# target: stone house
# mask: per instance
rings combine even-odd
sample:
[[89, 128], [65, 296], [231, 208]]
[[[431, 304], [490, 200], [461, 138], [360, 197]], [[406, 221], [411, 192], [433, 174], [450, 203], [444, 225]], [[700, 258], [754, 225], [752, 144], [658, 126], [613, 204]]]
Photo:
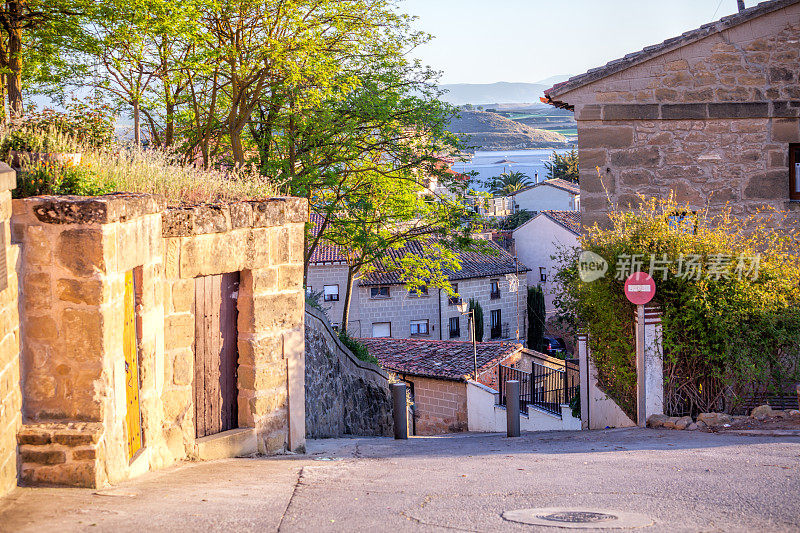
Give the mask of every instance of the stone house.
[[513, 203], [513, 212], [524, 210], [535, 212], [547, 210], [568, 211], [580, 209], [580, 188], [577, 184], [558, 178], [541, 181], [516, 192], [511, 195]]
[[[472, 343], [461, 341], [443, 341], [415, 339], [361, 338], [361, 342], [366, 346], [370, 354], [378, 359], [384, 369], [396, 375], [398, 379], [408, 384], [413, 402], [413, 424], [410, 428], [410, 433], [418, 435], [431, 435], [467, 431], [468, 427], [467, 385], [469, 377], [474, 376], [475, 360]], [[522, 344], [481, 342], [476, 344], [478, 367], [478, 381], [488, 386], [496, 385], [498, 365], [513, 366], [525, 366]]]
[[783, 228], [796, 230], [800, 208], [800, 70], [800, 0], [771, 0], [591, 70], [546, 90], [544, 102], [574, 111], [577, 120], [583, 224], [605, 223], [610, 204], [625, 208], [639, 203], [637, 194], [663, 198], [673, 194], [679, 203], [689, 203], [689, 208], [717, 213], [729, 203], [735, 216], [751, 216], [764, 206], [789, 213]]
[[[526, 302], [527, 286], [525, 274], [530, 269], [493, 242], [486, 241], [495, 253], [462, 252], [459, 256], [461, 270], [447, 273], [450, 281], [459, 296], [451, 299], [444, 290], [431, 289], [419, 294], [408, 290], [397, 272], [380, 265], [378, 269], [353, 282], [348, 330], [351, 335], [358, 337], [424, 338], [443, 340], [469, 340], [470, 336], [468, 320], [458, 311], [457, 306], [463, 300], [476, 299], [484, 309], [484, 340], [524, 339], [526, 335]], [[336, 328], [341, 328], [348, 268], [344, 257], [336, 247], [320, 245], [315, 251], [309, 263], [306, 282], [308, 291], [323, 292], [322, 303]], [[400, 250], [391, 251], [389, 261], [397, 260], [405, 253], [422, 253], [419, 247], [412, 245]]]
[[303, 199], [283, 198], [196, 207], [168, 208], [156, 196], [121, 193], [91, 198], [50, 196], [11, 201], [16, 175], [7, 165], [0, 165], [0, 212], [2, 251], [0, 258], [0, 422], [0, 495], [18, 483], [97, 487], [116, 482], [190, 458], [200, 459], [304, 449], [304, 346], [303, 241], [307, 207]]
[[581, 215], [580, 211], [556, 211], [546, 210], [539, 213], [513, 231], [512, 236], [514, 245], [518, 258], [531, 268], [526, 277], [528, 286], [542, 285], [545, 295], [545, 306], [547, 315], [552, 316], [556, 311], [553, 304], [556, 287], [554, 277], [561, 265], [554, 257], [561, 248], [574, 248], [579, 246]]

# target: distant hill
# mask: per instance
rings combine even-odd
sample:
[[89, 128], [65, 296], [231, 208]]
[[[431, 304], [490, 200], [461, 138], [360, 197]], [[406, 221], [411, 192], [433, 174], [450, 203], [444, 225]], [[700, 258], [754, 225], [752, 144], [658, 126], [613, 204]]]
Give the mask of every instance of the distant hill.
[[467, 145], [483, 150], [500, 150], [550, 148], [562, 148], [567, 146], [567, 138], [557, 132], [538, 129], [519, 123], [492, 112], [476, 111], [461, 111], [460, 116], [452, 121], [448, 129], [453, 133], [465, 135]]
[[541, 105], [539, 100], [545, 90], [560, 82], [570, 78], [566, 75], [549, 77], [536, 83], [517, 83], [501, 82], [486, 84], [444, 84], [439, 87], [449, 92], [441, 98], [445, 101], [455, 105], [471, 104], [475, 105], [496, 104], [528, 104]]
[[536, 103], [543, 94], [544, 90], [550, 87], [542, 84], [497, 82], [490, 84], [449, 84], [441, 85], [440, 88], [448, 91], [441, 99], [455, 105], [471, 104], [476, 105], [498, 103]]

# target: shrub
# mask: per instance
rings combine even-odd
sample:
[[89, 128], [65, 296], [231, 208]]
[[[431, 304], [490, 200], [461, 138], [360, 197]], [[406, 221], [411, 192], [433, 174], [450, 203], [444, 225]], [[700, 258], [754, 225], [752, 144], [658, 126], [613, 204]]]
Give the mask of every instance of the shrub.
[[469, 299], [469, 310], [474, 311], [474, 324], [475, 338], [476, 342], [482, 342], [484, 334], [484, 319], [483, 310], [479, 302], [474, 299]]
[[[735, 411], [743, 396], [781, 393], [787, 383], [800, 379], [800, 289], [800, 269], [794, 236], [775, 231], [776, 213], [759, 213], [745, 220], [732, 217], [728, 209], [714, 218], [705, 213], [693, 213], [669, 200], [642, 201], [638, 210], [610, 213], [610, 228], [590, 227], [581, 240], [584, 251], [594, 252], [609, 262], [609, 274], [593, 282], [581, 282], [577, 265], [577, 251], [565, 249], [558, 252], [563, 266], [555, 277], [561, 290], [555, 301], [562, 320], [587, 329], [599, 384], [631, 417], [635, 415], [636, 374], [633, 320], [635, 309], [622, 294], [625, 275], [615, 276], [615, 266], [624, 265], [628, 271], [650, 270], [650, 261], [668, 259], [654, 274], [658, 291], [654, 303], [662, 306], [662, 316], [666, 413], [675, 415], [720, 409]], [[738, 275], [743, 258], [753, 258], [746, 267], [754, 267], [758, 259], [757, 275]], [[687, 265], [696, 257], [701, 276], [687, 276]], [[635, 269], [630, 258], [638, 256], [643, 262]], [[732, 260], [724, 269], [724, 257]]]
[[94, 196], [111, 192], [115, 189], [114, 184], [105, 181], [88, 167], [84, 166], [67, 166], [51, 163], [41, 163], [27, 166], [24, 171], [19, 173], [17, 186], [12, 192], [13, 198], [22, 198], [41, 195], [67, 195]]
[[545, 351], [543, 338], [545, 331], [545, 324], [546, 316], [544, 292], [540, 284], [535, 287], [528, 287], [527, 294], [527, 317], [529, 326], [528, 331], [527, 344], [528, 348], [541, 352]]
[[360, 360], [378, 365], [379, 363], [378, 359], [368, 353], [368, 349], [359, 341], [349, 336], [349, 334], [344, 330], [339, 331], [339, 338], [344, 345]]

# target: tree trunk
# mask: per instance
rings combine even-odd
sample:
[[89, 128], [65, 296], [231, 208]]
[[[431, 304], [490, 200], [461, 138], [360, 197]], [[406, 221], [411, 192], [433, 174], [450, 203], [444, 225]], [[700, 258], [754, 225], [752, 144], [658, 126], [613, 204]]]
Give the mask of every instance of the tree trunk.
[[21, 65], [20, 58], [22, 47], [22, 38], [21, 29], [13, 29], [9, 32], [8, 53], [8, 67], [10, 71], [7, 75], [7, 87], [11, 116], [21, 116], [24, 112], [21, 77]]
[[244, 153], [242, 144], [241, 133], [241, 129], [235, 128], [230, 131], [230, 137], [232, 153], [233, 158], [236, 168], [241, 167], [244, 163]]
[[347, 331], [349, 322], [352, 287], [354, 276], [356, 272], [356, 267], [348, 267], [348, 275], [345, 290], [345, 296], [343, 308], [342, 322], [340, 327], [343, 331]]
[[140, 114], [140, 104], [138, 99], [134, 99], [132, 102], [133, 107], [134, 129], [135, 144], [137, 147], [141, 146], [141, 137]]

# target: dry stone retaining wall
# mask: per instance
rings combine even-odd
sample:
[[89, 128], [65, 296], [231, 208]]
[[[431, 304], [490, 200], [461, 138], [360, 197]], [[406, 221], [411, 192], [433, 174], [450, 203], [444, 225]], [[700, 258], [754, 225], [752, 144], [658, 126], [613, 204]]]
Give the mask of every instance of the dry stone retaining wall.
[[345, 435], [388, 436], [392, 431], [392, 407], [387, 374], [376, 365], [358, 360], [339, 340], [329, 322], [319, 310], [306, 306], [305, 338], [306, 350], [305, 384], [306, 434], [308, 438], [323, 438], [340, 437]]

